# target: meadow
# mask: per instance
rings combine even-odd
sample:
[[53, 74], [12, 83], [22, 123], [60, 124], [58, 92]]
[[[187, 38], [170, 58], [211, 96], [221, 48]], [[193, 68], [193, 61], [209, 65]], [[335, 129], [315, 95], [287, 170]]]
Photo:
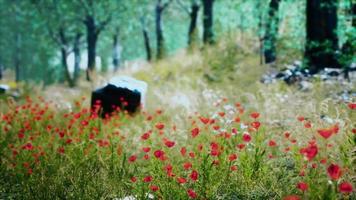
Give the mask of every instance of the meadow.
[[[229, 199], [355, 199], [355, 179], [356, 105], [354, 97], [348, 100], [340, 98], [342, 91], [355, 88], [355, 81], [348, 82], [312, 80], [313, 89], [302, 92], [298, 86], [289, 86], [280, 81], [270, 84], [259, 83], [260, 76], [272, 69], [258, 64], [258, 56], [252, 52], [241, 54], [227, 44], [220, 44], [213, 48], [188, 55], [181, 53], [171, 58], [152, 64], [142, 64], [138, 71], [128, 68], [119, 70], [118, 74], [125, 74], [146, 81], [149, 87], [146, 103], [140, 112], [132, 115], [123, 111], [101, 119], [95, 111], [89, 108], [91, 86], [83, 84], [79, 89], [70, 89], [56, 85], [47, 87], [44, 91], [34, 88], [21, 101], [8, 98], [1, 101], [0, 144], [1, 163], [0, 199]], [[100, 110], [101, 101], [97, 101], [96, 109]], [[227, 47], [224, 54], [216, 54]], [[224, 71], [217, 66], [225, 66]]]

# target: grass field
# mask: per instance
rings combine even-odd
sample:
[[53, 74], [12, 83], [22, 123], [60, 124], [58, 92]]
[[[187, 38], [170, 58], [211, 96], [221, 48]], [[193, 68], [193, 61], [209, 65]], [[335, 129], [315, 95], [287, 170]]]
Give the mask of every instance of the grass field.
[[138, 70], [122, 69], [118, 73], [132, 76], [148, 82], [149, 88], [146, 103], [142, 112], [132, 115], [120, 113], [106, 119], [101, 119], [89, 111], [90, 91], [93, 86], [84, 83], [77, 89], [67, 89], [62, 86], [50, 86], [43, 91], [33, 92], [26, 98], [17, 102], [10, 99], [2, 101], [0, 151], [1, 156], [0, 199], [191, 199], [356, 199], [355, 188], [356, 172], [355, 168], [356, 118], [355, 99], [343, 100], [339, 96], [345, 90], [355, 90], [355, 82], [322, 81], [315, 79], [310, 90], [302, 91], [296, 86], [288, 86], [281, 82], [265, 85], [259, 82], [261, 75], [271, 69], [258, 63], [258, 56], [252, 52], [242, 52], [228, 44], [220, 44], [216, 48], [189, 55], [182, 53], [163, 61], [149, 65], [144, 63]]

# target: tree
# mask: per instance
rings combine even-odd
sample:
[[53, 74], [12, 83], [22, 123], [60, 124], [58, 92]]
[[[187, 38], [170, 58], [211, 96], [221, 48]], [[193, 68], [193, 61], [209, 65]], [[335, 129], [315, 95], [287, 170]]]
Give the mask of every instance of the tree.
[[280, 2], [280, 0], [271, 0], [269, 5], [268, 14], [268, 18], [264, 40], [264, 51], [265, 63], [268, 64], [274, 62], [276, 59], [276, 38], [278, 33], [278, 29], [279, 19], [278, 14]]
[[306, 41], [305, 52], [304, 56], [311, 73], [316, 73], [320, 70], [327, 67], [339, 67], [336, 53], [338, 49], [338, 37], [336, 32], [337, 28], [337, 14], [338, 0], [307, 0], [306, 15]]
[[189, 8], [183, 4], [180, 0], [177, 0], [179, 4], [185, 12], [189, 15], [190, 18], [190, 22], [188, 32], [188, 46], [191, 48], [196, 41], [197, 35], [197, 21], [200, 8], [200, 5], [197, 0], [192, 0], [191, 3], [190, 8]]
[[205, 44], [212, 44], [214, 43], [214, 39], [213, 22], [213, 8], [214, 0], [202, 0], [203, 6], [203, 40]]
[[[76, 20], [74, 15], [67, 11], [73, 8], [71, 4], [67, 4], [63, 2], [59, 2], [58, 0], [32, 0], [45, 22], [47, 28], [47, 32], [49, 36], [55, 44], [59, 47], [61, 55], [61, 65], [62, 65], [66, 81], [70, 87], [75, 87], [79, 74], [80, 56], [80, 48], [79, 50], [80, 43], [80, 39], [81, 35], [79, 31], [76, 27]], [[69, 70], [67, 59], [68, 55], [73, 51], [75, 55], [75, 60], [74, 75], [72, 76]], [[72, 49], [71, 42], [73, 40], [73, 47]], [[49, 11], [52, 15], [47, 15]]]
[[164, 38], [163, 32], [162, 15], [164, 11], [169, 5], [172, 1], [172, 0], [167, 1], [166, 3], [162, 3], [162, 0], [157, 0], [155, 11], [155, 15], [156, 33], [157, 51], [157, 59], [159, 59], [163, 58], [165, 53], [164, 46], [165, 39]]
[[114, 71], [117, 71], [119, 67], [121, 60], [120, 62], [121, 56], [121, 46], [119, 40], [119, 28], [116, 28], [116, 29], [113, 35], [113, 61]]
[[341, 50], [342, 54], [341, 59], [340, 61], [342, 66], [345, 70], [345, 78], [349, 79], [349, 71], [350, 65], [354, 62], [355, 62], [356, 42], [356, 36], [353, 31], [355, 31], [356, 29], [356, 3], [353, 3], [351, 2], [349, 13], [351, 20], [351, 25], [353, 30], [348, 33], [346, 42], [343, 45]]
[[80, 11], [79, 15], [81, 15], [82, 21], [86, 28], [87, 53], [87, 58], [88, 62], [86, 74], [86, 79], [90, 82], [95, 71], [96, 63], [95, 64], [96, 56], [97, 42], [100, 34], [108, 25], [111, 21], [114, 13], [119, 11], [116, 10], [118, 3], [115, 1], [108, 1], [110, 0], [105, 1], [85, 0], [78, 0], [80, 1], [75, 1], [77, 8]]
[[152, 59], [152, 52], [150, 42], [150, 40], [147, 28], [146, 21], [144, 17], [141, 17], [140, 19], [142, 30], [144, 40], [144, 44], [146, 52], [146, 57], [147, 61], [151, 61]]

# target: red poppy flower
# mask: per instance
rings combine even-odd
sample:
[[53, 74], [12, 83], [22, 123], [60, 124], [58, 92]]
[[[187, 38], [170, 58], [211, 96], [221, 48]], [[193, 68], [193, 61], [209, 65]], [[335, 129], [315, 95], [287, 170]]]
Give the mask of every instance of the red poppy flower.
[[197, 128], [192, 129], [191, 132], [192, 137], [194, 138], [199, 135], [200, 130], [198, 129], [200, 128], [195, 127]]
[[187, 162], [183, 164], [183, 168], [186, 170], [188, 170], [192, 167], [192, 163], [188, 162]]
[[253, 128], [258, 129], [259, 129], [259, 128], [261, 125], [261, 123], [257, 121], [253, 122], [252, 121], [251, 125]]
[[236, 160], [237, 159], [237, 155], [235, 154], [230, 154], [229, 156], [229, 160], [230, 162]]
[[59, 154], [64, 154], [65, 152], [65, 151], [64, 147], [59, 147], [57, 151]]
[[191, 180], [195, 181], [198, 179], [198, 175], [199, 176], [197, 171], [195, 170], [193, 170], [190, 175]]
[[177, 181], [179, 184], [183, 184], [187, 182], [187, 180], [186, 179], [182, 177], [179, 177], [178, 176]]
[[283, 200], [301, 200], [301, 198], [299, 196], [295, 195], [289, 195], [285, 197], [284, 196]]
[[23, 139], [25, 135], [22, 133], [18, 133], [18, 137], [19, 139]]
[[195, 158], [195, 153], [193, 152], [189, 152], [189, 156], [192, 158]]
[[166, 146], [170, 148], [174, 146], [175, 144], [175, 142], [173, 141], [167, 140], [164, 142]]
[[300, 116], [296, 119], [299, 119], [297, 120], [301, 122], [305, 120], [306, 119], [302, 116]]
[[160, 150], [156, 150], [154, 153], [154, 156], [157, 158], [162, 158], [164, 155], [164, 151]]
[[230, 167], [231, 172], [232, 171], [236, 171], [237, 170], [237, 166], [235, 165], [234, 165]]
[[29, 143], [25, 144], [22, 148], [22, 149], [27, 150], [33, 150], [34, 149], [34, 145], [33, 147], [32, 143]]
[[209, 118], [199, 117], [200, 121], [204, 124], [208, 124], [210, 120]]
[[225, 112], [219, 112], [219, 114], [218, 112], [219, 116], [224, 117], [225, 116]]
[[300, 153], [304, 155], [307, 159], [308, 160], [310, 161], [311, 160], [317, 155], [318, 151], [318, 147], [314, 144], [310, 144], [308, 147], [300, 149]]
[[241, 121], [240, 117], [237, 117], [233, 120], [237, 123], [241, 122]]
[[159, 187], [155, 185], [151, 185], [150, 188], [151, 191], [155, 192], [159, 190]]
[[303, 192], [307, 190], [308, 188], [308, 184], [304, 182], [300, 182], [297, 184], [297, 188]]
[[152, 149], [149, 147], [143, 147], [142, 150], [147, 153]]
[[132, 163], [136, 161], [137, 157], [136, 155], [131, 155], [133, 156], [130, 156], [128, 160], [130, 164], [131, 163]]
[[143, 182], [146, 182], [147, 183], [152, 181], [153, 179], [153, 177], [151, 176], [146, 176], [145, 178], [144, 176]]
[[342, 182], [339, 186], [339, 191], [342, 193], [349, 193], [353, 192], [353, 187], [351, 183], [347, 182]]
[[136, 177], [131, 177], [131, 179], [130, 179], [132, 183], [134, 183], [138, 180], [137, 179]]
[[188, 189], [187, 192], [189, 197], [193, 199], [198, 197], [197, 196], [197, 195], [194, 190], [190, 189]]
[[333, 134], [333, 130], [331, 129], [320, 129], [316, 131], [325, 139], [327, 139]]
[[242, 143], [240, 144], [239, 145], [238, 143], [237, 148], [241, 150], [245, 148], [246, 145]]
[[311, 128], [312, 126], [311, 122], [305, 122], [304, 125], [305, 128]]
[[277, 146], [276, 142], [274, 140], [270, 140], [268, 144], [270, 147], [274, 147]]
[[250, 117], [254, 119], [257, 119], [260, 115], [260, 113], [256, 112], [254, 112], [250, 114]]
[[185, 147], [182, 147], [180, 151], [181, 155], [184, 156], [186, 155], [186, 151], [187, 151]]
[[244, 142], [250, 142], [251, 140], [251, 136], [249, 134], [245, 133], [243, 134], [243, 138], [242, 138]]
[[352, 102], [348, 104], [348, 107], [352, 110], [356, 109], [356, 103], [352, 103]]
[[342, 173], [342, 171], [340, 167], [336, 164], [331, 164], [327, 169], [327, 170], [329, 177], [333, 180], [337, 180], [341, 177]]
[[164, 124], [162, 123], [158, 123], [154, 126], [159, 130], [162, 130], [164, 128]]
[[150, 136], [151, 135], [147, 132], [148, 133], [144, 133], [141, 137], [142, 140], [147, 140]]

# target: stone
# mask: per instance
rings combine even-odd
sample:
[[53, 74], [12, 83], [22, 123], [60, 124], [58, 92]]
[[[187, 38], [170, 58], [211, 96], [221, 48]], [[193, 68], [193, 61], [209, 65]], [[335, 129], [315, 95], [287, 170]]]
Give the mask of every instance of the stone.
[[[137, 112], [140, 108], [144, 106], [145, 102], [145, 97], [147, 89], [147, 83], [127, 76], [120, 76], [112, 78], [107, 85], [92, 92], [91, 106], [93, 110], [99, 112], [100, 116], [103, 117], [116, 111], [126, 111], [131, 114]], [[100, 109], [98, 110], [99, 105]]]
[[0, 94], [5, 94], [8, 90], [9, 92], [10, 86], [4, 84], [0, 84]]

